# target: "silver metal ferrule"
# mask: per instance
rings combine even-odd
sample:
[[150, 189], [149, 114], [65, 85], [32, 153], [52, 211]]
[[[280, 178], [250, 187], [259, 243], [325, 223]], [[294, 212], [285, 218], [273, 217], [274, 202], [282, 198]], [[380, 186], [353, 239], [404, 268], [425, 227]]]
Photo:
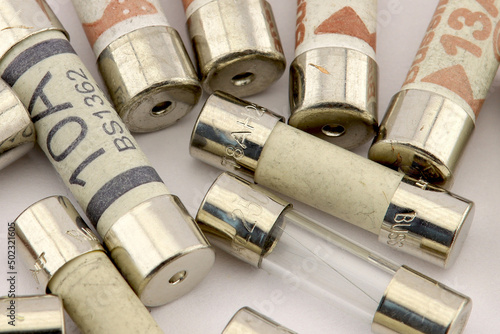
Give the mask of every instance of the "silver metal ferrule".
[[326, 47], [307, 51], [296, 57], [290, 68], [290, 98], [291, 116], [289, 120], [289, 124], [346, 149], [353, 149], [372, 139], [376, 134], [378, 128], [377, 111], [377, 89], [378, 67], [374, 59], [362, 52], [351, 49], [336, 47]]
[[258, 164], [259, 159], [265, 144], [275, 126], [279, 121], [283, 121], [283, 117], [273, 113], [264, 108], [221, 92], [216, 92], [209, 97], [201, 111], [192, 133], [190, 147], [190, 154], [194, 157], [216, 167], [240, 174], [253, 176]]
[[123, 275], [144, 304], [151, 307], [163, 305], [180, 297], [189, 292], [204, 279], [212, 267], [215, 259], [214, 252], [194, 221], [178, 198], [173, 195], [164, 195], [150, 199], [135, 207], [117, 221], [103, 238], [113, 260]]
[[248, 307], [243, 307], [236, 313], [221, 334], [296, 334], [296, 333], [284, 327], [267, 317]]
[[379, 235], [379, 241], [392, 247], [442, 267], [449, 267], [454, 263], [470, 230], [474, 214], [474, 203], [451, 193], [443, 189], [428, 184], [422, 181], [417, 181], [404, 177], [389, 204]]
[[86, 225], [76, 210], [67, 198], [53, 196], [37, 202], [24, 211], [15, 221], [18, 252], [27, 265], [35, 281], [46, 290], [49, 282], [59, 269], [72, 260], [84, 254], [96, 251], [104, 251], [98, 239]]
[[152, 132], [170, 126], [191, 111], [199, 101], [202, 91], [197, 75], [178, 32], [173, 28], [165, 26], [153, 26], [136, 30], [125, 35], [112, 42], [100, 55], [98, 59], [99, 68], [117, 111], [132, 132]]
[[6, 316], [0, 322], [0, 333], [9, 333], [13, 334], [17, 333], [24, 334], [28, 333], [35, 334], [65, 334], [65, 326], [63, 304], [61, 298], [53, 295], [40, 295], [36, 296], [27, 296], [12, 298], [0, 298], [0, 306], [3, 312]]
[[21, 1], [3, 1], [0, 7], [0, 39], [3, 43], [0, 43], [0, 59], [14, 46], [23, 40], [35, 34], [49, 30], [55, 30], [63, 32], [69, 38], [67, 33], [60, 22], [47, 4], [45, 0], [25, 0]]
[[286, 62], [276, 24], [271, 7], [265, 0], [244, 0], [240, 1], [228, 0], [220, 0], [207, 3], [190, 15], [187, 23], [197, 60], [200, 75], [204, 89], [209, 93], [219, 90], [241, 97], [252, 95], [261, 92], [281, 77], [286, 67]]
[[28, 112], [22, 103], [10, 87], [4, 81], [0, 79], [0, 170], [16, 160], [33, 148], [36, 138], [35, 129]]
[[374, 317], [372, 325], [372, 332], [380, 334], [406, 333], [419, 334], [457, 334], [462, 333], [470, 314], [472, 306], [471, 299], [403, 265], [396, 274], [389, 285]]
[[196, 216], [196, 221], [202, 230], [213, 244], [242, 260], [256, 267], [260, 267], [262, 259], [273, 250], [280, 236], [283, 222], [282, 215], [292, 205], [261, 189], [254, 189], [255, 185], [230, 173], [223, 173], [217, 179], [207, 193]]
[[399, 169], [406, 174], [417, 179], [422, 178], [431, 183], [444, 187], [451, 186], [455, 169], [475, 126], [475, 122], [471, 115], [459, 105], [444, 96], [427, 91], [410, 89], [402, 91], [395, 95], [381, 124], [379, 133], [369, 151], [369, 158], [392, 168]]

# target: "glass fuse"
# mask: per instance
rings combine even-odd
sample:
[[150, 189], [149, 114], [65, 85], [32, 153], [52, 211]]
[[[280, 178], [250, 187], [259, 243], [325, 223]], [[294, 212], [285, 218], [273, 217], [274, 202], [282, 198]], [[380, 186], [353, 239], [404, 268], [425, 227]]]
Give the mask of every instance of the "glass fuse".
[[255, 182], [305, 203], [378, 235], [380, 241], [397, 250], [411, 254], [443, 267], [451, 264], [456, 258], [470, 228], [473, 215], [473, 203], [448, 192], [404, 177], [403, 173], [397, 172], [280, 122], [281, 118], [254, 104], [217, 92], [208, 99], [193, 130], [190, 149], [191, 155], [214, 166], [254, 177]]
[[[49, 8], [43, 1], [35, 0], [18, 1], [0, 0], [0, 39], [12, 46], [0, 55], [0, 76], [12, 87], [28, 110], [37, 131], [38, 143], [101, 236], [118, 268], [140, 298], [148, 306], [159, 306], [176, 299], [192, 290], [208, 273], [214, 262], [214, 252], [178, 198], [171, 194], [91, 75], [73, 49]], [[18, 27], [29, 27], [33, 30], [9, 29], [13, 23]], [[53, 22], [53, 25], [38, 27], [37, 22]], [[39, 20], [32, 22], [33, 18], [44, 17], [53, 21]]]
[[290, 125], [310, 133], [346, 149], [353, 149], [372, 139], [376, 134], [378, 126], [377, 113], [377, 90], [378, 68], [375, 60], [377, 16], [377, 1], [351, 0], [332, 1], [314, 0], [298, 0], [297, 5], [297, 15], [295, 59], [290, 68], [290, 102], [291, 116], [289, 120]]
[[270, 319], [250, 308], [244, 307], [239, 310], [233, 317], [221, 334], [298, 334], [282, 326]]
[[472, 305], [469, 298], [405, 266], [400, 266], [329, 229], [325, 228], [294, 210], [290, 204], [241, 178], [225, 172], [212, 185], [201, 205], [196, 220], [213, 244], [252, 265], [282, 278], [283, 282], [305, 290], [331, 303], [337, 303], [357, 314], [368, 323], [372, 322], [372, 332], [377, 333], [426, 333], [430, 334], [461, 333], [466, 324]]
[[185, 8], [189, 33], [192, 41], [198, 64], [199, 74], [204, 90], [209, 93], [219, 90], [227, 92], [237, 96], [248, 96], [261, 92], [281, 77], [286, 67], [286, 61], [271, 6], [266, 0], [182, 0]]
[[85, 224], [83, 220], [67, 198], [53, 196], [37, 202], [24, 211], [14, 222], [16, 229], [16, 245], [18, 245], [19, 254], [26, 264], [36, 282], [46, 291], [61, 297], [66, 311], [83, 333], [153, 333], [158, 334], [163, 333], [145, 307], [111, 262], [97, 238]]
[[369, 151], [369, 158], [380, 163], [402, 171], [408, 175], [442, 186], [451, 187], [456, 167], [475, 126], [475, 121], [485, 100], [498, 68], [500, 59], [500, 0], [456, 1], [440, 0], [412, 65], [400, 91], [394, 96], [380, 127], [380, 131]]
[[125, 1], [109, 0], [72, 0], [90, 43], [98, 60], [99, 69], [118, 112], [131, 132], [148, 132], [158, 130], [171, 125], [185, 115], [198, 103], [202, 90], [197, 75], [178, 32], [170, 26], [158, 0], [129, 0]]

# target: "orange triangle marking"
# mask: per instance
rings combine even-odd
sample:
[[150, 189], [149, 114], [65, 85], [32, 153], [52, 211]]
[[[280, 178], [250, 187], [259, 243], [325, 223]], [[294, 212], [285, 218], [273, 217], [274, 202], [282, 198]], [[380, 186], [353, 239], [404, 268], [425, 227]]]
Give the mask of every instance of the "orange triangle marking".
[[323, 34], [343, 34], [361, 39], [368, 43], [375, 51], [376, 47], [376, 33], [370, 33], [364, 22], [354, 10], [350, 7], [345, 7], [333, 14], [316, 28], [314, 32], [316, 35]]

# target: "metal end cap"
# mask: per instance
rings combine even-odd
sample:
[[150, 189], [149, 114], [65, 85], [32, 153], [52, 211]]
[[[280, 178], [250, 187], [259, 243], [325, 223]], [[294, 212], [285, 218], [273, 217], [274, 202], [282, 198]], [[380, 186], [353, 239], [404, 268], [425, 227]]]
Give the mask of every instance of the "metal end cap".
[[42, 200], [30, 206], [14, 221], [19, 254], [26, 264], [36, 282], [48, 290], [48, 283], [57, 272], [61, 268], [67, 263], [81, 255], [96, 251], [104, 251], [98, 239], [86, 225], [72, 204], [67, 198], [60, 196], [54, 196]]
[[395, 95], [381, 124], [379, 133], [373, 143], [368, 155], [370, 159], [395, 169], [399, 169], [408, 176], [418, 179], [423, 179], [430, 183], [449, 188], [453, 182], [453, 174], [475, 126], [475, 119], [459, 105], [444, 96], [430, 92], [411, 89], [399, 92]]
[[0, 80], [0, 170], [16, 160], [25, 154], [33, 148], [36, 140], [35, 129], [27, 110], [13, 91], [4, 81]]
[[263, 315], [248, 307], [243, 307], [236, 313], [221, 334], [254, 334], [258, 333], [275, 334], [296, 334], [296, 333], [280, 325], [271, 319]]
[[214, 252], [192, 218], [177, 197], [173, 195], [164, 195], [149, 200], [135, 207], [117, 221], [104, 237], [104, 241], [117, 267], [145, 305], [151, 307], [163, 305], [177, 299], [189, 292], [202, 281], [212, 268], [215, 258]]
[[210, 188], [202, 202], [196, 217], [196, 222], [214, 245], [242, 260], [259, 268], [262, 258], [271, 252], [279, 238], [280, 228], [283, 222], [282, 213], [291, 205], [251, 183], [230, 173], [222, 173]]
[[[42, 333], [65, 334], [65, 325], [63, 305], [61, 298], [53, 295], [38, 295], [34, 296], [27, 296], [12, 298], [0, 298], [0, 306], [8, 319], [0, 322], [0, 333]], [[12, 320], [15, 326], [9, 324]], [[13, 314], [9, 311], [13, 309]]]
[[200, 113], [193, 130], [190, 143], [190, 153], [193, 157], [213, 166], [239, 174], [253, 176], [258, 164], [259, 159], [265, 144], [278, 121], [283, 121], [283, 117], [273, 113], [264, 108], [222, 92], [216, 92], [208, 98]]
[[372, 332], [380, 334], [398, 333], [433, 334], [459, 334], [464, 330], [472, 308], [472, 302], [470, 298], [455, 291], [442, 284], [431, 279], [407, 267], [403, 266], [395, 275], [389, 285], [374, 317], [372, 325]]
[[[0, 17], [0, 39], [3, 43], [0, 43], [0, 60], [13, 47], [25, 39], [35, 34], [50, 30], [62, 31], [69, 40], [69, 35], [62, 25], [45, 0], [24, 0], [22, 1], [10, 1], [2, 3], [2, 14]], [[16, 27], [16, 29], [11, 28]]]
[[119, 38], [108, 46], [101, 54], [98, 59], [99, 69], [118, 112], [131, 131], [136, 132], [150, 132], [162, 129], [174, 124], [181, 118], [188, 114], [199, 101], [202, 91], [197, 75], [178, 32], [174, 28], [163, 26], [155, 26], [136, 30]]
[[349, 49], [332, 47], [309, 50], [296, 57], [290, 68], [290, 98], [291, 116], [289, 120], [290, 125], [300, 129], [343, 148], [353, 149], [371, 140], [376, 134], [378, 129], [377, 108], [377, 87], [378, 67], [376, 62], [370, 57], [358, 51]]
[[460, 252], [470, 229], [475, 211], [474, 203], [451, 193], [445, 190], [428, 184], [422, 181], [416, 181], [405, 177], [397, 189], [392, 199], [383, 221], [379, 236], [379, 241], [407, 253], [444, 268], [451, 266], [456, 260]]

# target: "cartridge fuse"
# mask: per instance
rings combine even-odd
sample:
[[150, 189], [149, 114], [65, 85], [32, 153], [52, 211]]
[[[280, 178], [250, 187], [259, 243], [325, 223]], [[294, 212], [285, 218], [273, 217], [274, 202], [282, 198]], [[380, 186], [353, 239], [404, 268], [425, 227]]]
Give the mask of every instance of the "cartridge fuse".
[[[373, 333], [419, 333], [438, 334], [461, 333], [466, 325], [472, 306], [470, 298], [405, 266], [400, 266], [304, 216], [292, 208], [290, 204], [249, 182], [225, 172], [213, 184], [202, 203], [195, 219], [212, 243], [236, 257], [256, 267], [276, 275], [295, 288], [300, 288], [328, 302], [341, 304], [343, 309], [350, 310], [371, 325]], [[306, 262], [308, 270], [297, 270], [293, 268]]]
[[188, 113], [198, 103], [202, 90], [197, 75], [178, 32], [170, 26], [158, 0], [100, 0], [96, 1], [72, 0], [90, 43], [98, 60], [99, 69], [118, 112], [131, 132], [148, 132], [158, 130], [171, 125]]
[[83, 333], [163, 333], [147, 310], [108, 258], [98, 239], [85, 224], [83, 220], [67, 198], [54, 196], [35, 203], [22, 213], [15, 222], [19, 253], [27, 265], [35, 281], [50, 293], [60, 296], [63, 302], [64, 308]]
[[297, 6], [296, 46], [295, 57], [290, 69], [290, 104], [291, 114], [289, 124], [347, 149], [353, 149], [375, 137], [378, 126], [377, 113], [377, 85], [378, 73], [375, 58], [377, 1], [352, 0], [332, 1], [310, 0], [299, 0]]
[[[214, 257], [213, 251], [178, 198], [170, 193], [121, 120], [69, 43], [64, 34], [56, 30], [42, 30], [14, 43], [14, 47], [0, 58], [0, 75], [12, 87], [27, 108], [37, 131], [38, 143], [101, 236], [118, 268], [146, 306], [157, 306], [173, 300], [188, 292], [203, 279], [213, 265]], [[23, 16], [32, 17], [37, 10], [39, 15], [43, 13], [38, 0], [18, 1], [0, 0], [0, 10], [11, 9], [20, 16], [19, 21], [23, 22]], [[11, 27], [7, 21], [1, 21], [0, 27]], [[0, 38], [4, 32], [9, 29], [0, 29]]]
[[2, 310], [7, 310], [7, 322], [4, 318], [0, 323], [0, 333], [7, 333], [14, 334], [18, 333], [23, 334], [29, 333], [36, 334], [65, 334], [65, 325], [63, 307], [60, 297], [52, 295], [40, 295], [38, 296], [27, 296], [11, 298], [0, 298], [0, 303]]
[[189, 32], [197, 59], [198, 69], [204, 90], [209, 93], [219, 90], [241, 97], [255, 94], [261, 92], [280, 78], [286, 68], [286, 62], [276, 24], [270, 4], [264, 0], [183, 0]]
[[0, 80], [0, 170], [13, 162], [31, 150], [34, 146], [36, 138], [34, 126], [25, 107], [12, 90], [3, 80]]
[[280, 122], [280, 117], [258, 106], [217, 91], [208, 99], [200, 114], [192, 134], [190, 152], [192, 156], [217, 167], [253, 177], [255, 182], [305, 203], [378, 235], [381, 242], [396, 249], [416, 256], [443, 267], [454, 262], [470, 228], [474, 207], [473, 203], [448, 192], [404, 177], [404, 174], [392, 170]]
[[221, 334], [296, 334], [295, 332], [283, 327], [275, 322], [252, 309], [247, 307], [243, 307], [233, 317]]
[[402, 171], [415, 178], [422, 178], [431, 183], [447, 187], [451, 185], [456, 167], [475, 126], [475, 121], [481, 109], [499, 65], [500, 57], [499, 37], [500, 29], [500, 1], [455, 1], [441, 0], [439, 3], [401, 90], [393, 98], [381, 125], [379, 133], [369, 151], [369, 158], [380, 163]]

